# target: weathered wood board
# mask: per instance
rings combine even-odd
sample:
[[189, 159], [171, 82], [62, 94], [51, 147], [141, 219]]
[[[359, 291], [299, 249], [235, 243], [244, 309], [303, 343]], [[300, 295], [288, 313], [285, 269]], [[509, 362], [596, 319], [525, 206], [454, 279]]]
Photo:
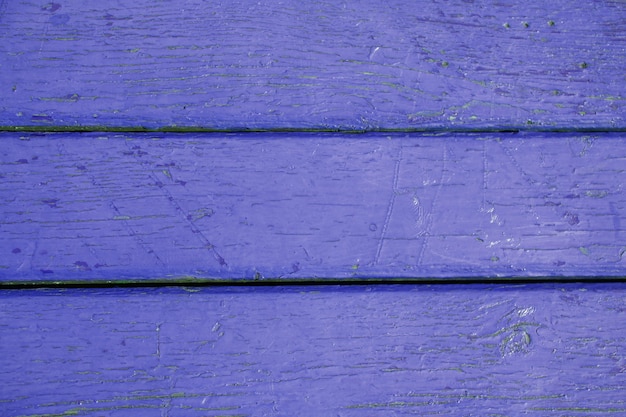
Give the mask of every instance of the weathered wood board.
[[313, 128], [318, 129], [416, 129], [439, 127], [474, 128], [532, 127], [549, 128], [625, 128], [626, 71], [626, 8], [623, 1], [532, 0], [528, 1], [477, 0], [473, 1], [288, 1], [284, 2], [179, 0], [174, 2], [146, 0], [124, 1], [64, 0], [45, 2], [0, 0], [0, 125], [12, 129], [16, 126], [34, 126], [45, 129], [63, 127], [100, 129], [114, 127], [241, 129]]
[[625, 277], [626, 203], [623, 187], [626, 182], [626, 136], [622, 134], [394, 134], [341, 135], [329, 134], [29, 134], [3, 133], [0, 155], [0, 278], [5, 282], [24, 280], [38, 281], [208, 278], [212, 279], [419, 278], [589, 276]]
[[[573, 416], [626, 415], [625, 348], [626, 283], [566, 283], [558, 280], [625, 280], [626, 4], [622, 1], [385, 1], [132, 1], [57, 0], [40, 2], [0, 0], [0, 257], [0, 415], [14, 417], [161, 415], [219, 416], [522, 415]], [[384, 283], [388, 285], [319, 285], [323, 283]], [[421, 285], [392, 285], [398, 279]], [[427, 283], [463, 281], [466, 285]]]
[[399, 415], [515, 416], [527, 415], [566, 416], [626, 415], [626, 333], [626, 285], [613, 284], [502, 286], [406, 286], [207, 288], [52, 290], [0, 291], [0, 409], [3, 416], [124, 416], [128, 415], [193, 416], [354, 416]]

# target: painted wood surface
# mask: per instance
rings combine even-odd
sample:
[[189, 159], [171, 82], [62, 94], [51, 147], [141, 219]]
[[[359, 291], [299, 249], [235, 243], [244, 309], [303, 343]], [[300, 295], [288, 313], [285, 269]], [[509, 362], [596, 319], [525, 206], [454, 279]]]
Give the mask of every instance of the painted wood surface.
[[532, 285], [485, 286], [265, 287], [253, 289], [199, 288], [0, 291], [0, 408], [3, 416], [299, 416], [453, 415], [458, 416], [573, 416], [626, 415], [626, 336], [622, 327], [626, 319], [626, 287], [622, 284]]
[[625, 276], [626, 176], [626, 137], [622, 134], [442, 134], [438, 135], [232, 134], [2, 134], [0, 199], [0, 276], [3, 281], [70, 281], [130, 279], [275, 279], [415, 277], [419, 278]]
[[[625, 415], [625, 283], [469, 285], [292, 286], [310, 280], [440, 280], [515, 278], [624, 279], [624, 219], [626, 9], [624, 1], [439, 1], [281, 2], [137, 1], [131, 2], [62, 0], [35, 2], [0, 0], [0, 130], [35, 132], [0, 134], [0, 414], [4, 416], [199, 415], [211, 416], [530, 415], [569, 416]], [[13, 286], [133, 282], [251, 282], [243, 287], [94, 288], [7, 290]], [[306, 129], [388, 131], [364, 136], [275, 132]], [[200, 134], [192, 130], [253, 130], [270, 129], [274, 134]], [[144, 129], [186, 131], [190, 133], [130, 133]], [[290, 286], [258, 286], [272, 279]], [[96, 130], [88, 135], [67, 130]]]
[[108, 128], [116, 126], [223, 129], [298, 128], [337, 129], [419, 129], [437, 127], [476, 128], [526, 127], [553, 128], [625, 128], [626, 7], [622, 0], [588, 1], [559, 0], [503, 1], [489, 0], [461, 1], [290, 1], [260, 2], [256, 0], [225, 1], [183, 0], [173, 2], [146, 0], [122, 1], [66, 0], [43, 2], [2, 0], [0, 6], [0, 125], [11, 130], [14, 126]]

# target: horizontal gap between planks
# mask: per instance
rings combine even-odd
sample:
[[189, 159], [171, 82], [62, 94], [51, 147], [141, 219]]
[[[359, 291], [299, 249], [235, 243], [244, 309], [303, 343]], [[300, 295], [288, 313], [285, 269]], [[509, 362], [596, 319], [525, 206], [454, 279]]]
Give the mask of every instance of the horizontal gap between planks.
[[0, 126], [0, 132], [49, 133], [181, 133], [215, 133], [219, 134], [230, 133], [328, 133], [351, 134], [384, 133], [478, 133], [517, 133], [521, 132], [552, 133], [617, 133], [626, 132], [626, 127], [609, 127], [605, 126], [593, 127], [561, 127], [527, 126], [522, 127], [510, 126], [495, 127], [491, 128], [479, 127], [473, 128], [469, 127], [465, 128], [461, 127], [456, 128], [444, 127], [386, 128], [356, 129], [342, 128], [239, 128], [222, 129], [188, 126], [169, 126], [157, 128], [152, 128], [137, 126], [6, 126]]
[[626, 283], [626, 276], [617, 277], [598, 276], [594, 277], [531, 277], [486, 278], [467, 277], [420, 279], [375, 279], [310, 279], [294, 280], [272, 279], [244, 280], [226, 280], [196, 279], [190, 278], [155, 280], [118, 280], [72, 281], [16, 281], [0, 283], [0, 290], [47, 289], [114, 288], [152, 288], [175, 287], [298, 287], [333, 286], [368, 286], [401, 285], [422, 286], [439, 285], [443, 286], [452, 285], [492, 285], [515, 284], [554, 284], [577, 283]]

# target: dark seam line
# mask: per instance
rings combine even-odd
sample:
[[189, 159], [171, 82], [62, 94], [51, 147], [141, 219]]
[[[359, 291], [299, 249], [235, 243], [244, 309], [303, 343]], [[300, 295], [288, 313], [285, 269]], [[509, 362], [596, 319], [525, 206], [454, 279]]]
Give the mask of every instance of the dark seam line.
[[383, 128], [356, 129], [338, 128], [233, 128], [225, 129], [194, 127], [171, 127], [149, 128], [138, 126], [109, 127], [105, 126], [0, 126], [0, 132], [45, 133], [213, 133], [217, 134], [240, 133], [335, 133], [339, 134], [396, 133], [415, 134], [432, 133], [474, 133], [478, 134], [517, 133], [525, 132], [534, 133], [622, 133], [626, 132], [626, 127], [580, 127], [576, 128], [566, 127], [509, 127], [505, 126], [490, 128], [453, 128], [447, 127]]
[[278, 279], [240, 280], [228, 281], [222, 280], [154, 280], [96, 281], [64, 281], [28, 281], [20, 282], [16, 281], [0, 283], [0, 290], [49, 289], [130, 288], [198, 287], [281, 287], [352, 286], [374, 286], [397, 285], [426, 286], [438, 285], [442, 286], [459, 285], [495, 285], [570, 284], [574, 283], [589, 284], [603, 284], [626, 283], [626, 276], [616, 277], [599, 276], [595, 277], [554, 277], [514, 278], [467, 278], [413, 279], [324, 279], [282, 280]]

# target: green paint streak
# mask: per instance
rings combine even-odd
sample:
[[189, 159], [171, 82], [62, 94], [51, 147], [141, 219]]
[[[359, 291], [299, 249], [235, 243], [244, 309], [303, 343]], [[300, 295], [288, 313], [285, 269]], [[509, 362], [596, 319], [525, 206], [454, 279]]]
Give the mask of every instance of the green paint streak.
[[[235, 406], [213, 407], [197, 407], [185, 406], [180, 408], [182, 408], [198, 411], [227, 411], [236, 410], [242, 408], [239, 406]], [[245, 415], [236, 414], [238, 415], [228, 415], [228, 417], [232, 417], [243, 416]]]
[[75, 408], [68, 410], [63, 413], [47, 414], [32, 414], [17, 416], [20, 417], [61, 417], [81, 415], [90, 414], [96, 412], [108, 411], [112, 411], [126, 409], [155, 409], [162, 408], [161, 405], [146, 405], [126, 405], [107, 407], [90, 408], [84, 407]]
[[177, 393], [158, 395], [143, 395], [130, 397], [121, 399], [126, 400], [140, 400], [161, 399], [185, 398], [190, 398], [204, 396], [203, 394], [187, 394], [183, 392], [177, 392]]
[[380, 370], [383, 372], [388, 373], [399, 372], [408, 371], [411, 369], [405, 368], [392, 367], [390, 368], [384, 368]]
[[249, 417], [248, 415], [242, 414], [229, 414], [227, 415], [217, 415], [213, 417]]
[[74, 94], [63, 97], [43, 97], [38, 100], [42, 101], [63, 102], [75, 102], [82, 98], [77, 94]]
[[[63, 417], [89, 414], [98, 412], [128, 409], [157, 409], [163, 407], [158, 404], [143, 404], [141, 405], [119, 405], [107, 407], [96, 407], [92, 408], [86, 407], [79, 407], [70, 409], [62, 413], [34, 414], [22, 415], [18, 417]], [[116, 397], [106, 400], [99, 400], [99, 402], [139, 401], [152, 400], [161, 400], [181, 398], [208, 397], [237, 396], [242, 394], [208, 394], [204, 393], [192, 394], [181, 392], [175, 392], [177, 393], [158, 395], [143, 395], [124, 397]], [[239, 409], [239, 406], [228, 406], [226, 407], [211, 408], [206, 410], [221, 411], [226, 411]], [[240, 415], [225, 415], [222, 417], [235, 417]]]
[[90, 409], [84, 408], [74, 408], [60, 414], [33, 414], [18, 416], [21, 417], [58, 417], [73, 416], [81, 414]]
[[403, 85], [398, 83], [388, 82], [382, 82], [381, 85], [387, 86], [397, 90], [406, 90], [406, 86]]
[[474, 394], [465, 393], [463, 394], [450, 394], [428, 393], [407, 393], [406, 397], [434, 397], [440, 399], [446, 398], [453, 399], [465, 398], [472, 399], [506, 400], [514, 400], [531, 401], [553, 399], [561, 399], [566, 397], [566, 394], [537, 395], [515, 396], [496, 395]]
[[589, 98], [597, 99], [601, 99], [607, 101], [622, 101], [626, 100], [626, 97], [609, 95], [605, 95], [607, 96], [592, 96]]
[[622, 413], [626, 411], [626, 408], [610, 408], [602, 409], [604, 408], [581, 407], [557, 407], [551, 408], [545, 407], [547, 408], [531, 408], [528, 410], [535, 411], [552, 411], [550, 412], [559, 411], [566, 411], [587, 412], [587, 413], [591, 412], [598, 413], [596, 412], [611, 413]]
[[396, 401], [391, 402], [381, 403], [374, 403], [358, 404], [345, 407], [345, 408], [350, 409], [358, 409], [391, 408], [416, 407], [420, 407], [433, 405], [448, 404], [447, 402], [416, 402]]

